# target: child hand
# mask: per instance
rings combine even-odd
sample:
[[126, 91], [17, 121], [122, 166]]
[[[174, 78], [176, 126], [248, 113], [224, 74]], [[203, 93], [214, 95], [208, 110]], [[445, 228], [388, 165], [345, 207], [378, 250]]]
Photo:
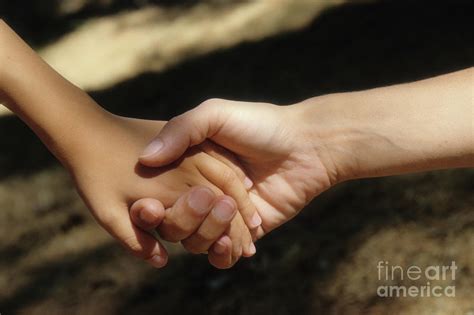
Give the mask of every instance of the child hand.
[[[257, 221], [251, 220], [256, 213], [243, 184], [243, 180], [229, 166], [208, 154], [197, 151], [182, 159], [169, 168], [153, 169], [140, 166], [137, 162], [137, 155], [163, 123], [123, 118], [112, 115], [101, 108], [84, 92], [66, 80], [47, 64], [12, 30], [0, 19], [0, 60], [4, 61], [0, 70], [0, 98], [6, 101], [6, 105], [30, 127], [56, 157], [68, 168], [75, 180], [79, 192], [100, 224], [123, 244], [138, 256], [159, 265], [160, 254], [165, 252], [161, 244], [148, 234], [132, 224], [128, 210], [135, 201], [145, 197], [151, 197], [160, 200], [165, 207], [170, 207], [184, 193], [197, 184], [207, 186], [216, 194], [224, 193], [233, 197], [247, 225], [255, 228], [260, 222], [257, 214]], [[244, 252], [249, 248], [251, 241], [249, 230], [239, 233]], [[238, 214], [235, 220], [243, 219]]]
[[[186, 155], [166, 168], [157, 169], [144, 167], [137, 163], [137, 157], [141, 150], [163, 124], [159, 122], [125, 118], [107, 114], [99, 123], [93, 122], [76, 137], [82, 144], [74, 144], [62, 159], [73, 175], [80, 193], [99, 223], [133, 253], [157, 266], [165, 264], [166, 252], [160, 243], [147, 233], [133, 225], [127, 211], [134, 202], [146, 197], [160, 200], [165, 208], [170, 207], [185, 193], [192, 187], [200, 185], [208, 187], [216, 195], [224, 194], [233, 197], [240, 212], [252, 217], [256, 212], [243, 183], [244, 177], [239, 177], [229, 166], [197, 148], [188, 151]], [[237, 261], [241, 255], [252, 255], [252, 237], [241, 216], [237, 213], [228, 232], [233, 244], [232, 262]], [[188, 241], [192, 250], [196, 242]], [[170, 238], [177, 236], [172, 234], [166, 236]], [[177, 221], [176, 217], [168, 222]], [[196, 251], [203, 248], [196, 247]]]

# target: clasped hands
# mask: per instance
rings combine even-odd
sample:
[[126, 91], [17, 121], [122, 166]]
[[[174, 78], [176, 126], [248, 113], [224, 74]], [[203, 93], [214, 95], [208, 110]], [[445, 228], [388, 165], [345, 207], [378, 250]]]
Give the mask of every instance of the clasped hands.
[[161, 243], [148, 232], [156, 229], [163, 239], [175, 242], [179, 241], [192, 253], [208, 253], [209, 261], [218, 268], [229, 268], [242, 256], [252, 256], [256, 251], [254, 242], [295, 215], [316, 194], [330, 186], [331, 181], [318, 154], [319, 150], [310, 144], [309, 122], [303, 125], [304, 110], [297, 110], [298, 105], [281, 107], [269, 104], [210, 100], [168, 122], [133, 119], [114, 115], [106, 111], [80, 89], [65, 79], [38, 56], [10, 27], [0, 20], [0, 102], [5, 105], [29, 126], [72, 175], [78, 191], [99, 224], [134, 254], [157, 267], [167, 264], [167, 254]]
[[288, 109], [270, 104], [237, 102], [222, 100], [209, 100], [190, 111], [172, 119], [168, 123], [119, 117], [106, 113], [106, 119], [101, 120], [99, 129], [80, 136], [92, 139], [76, 153], [71, 152], [66, 165], [74, 176], [79, 192], [100, 224], [136, 256], [159, 268], [166, 265], [168, 257], [166, 250], [149, 232], [156, 229], [163, 239], [173, 242], [180, 242], [191, 253], [207, 253], [210, 263], [219, 268], [229, 268], [242, 257], [252, 256], [256, 251], [254, 242], [295, 215], [315, 195], [330, 186], [331, 181], [324, 166], [310, 150], [306, 151], [301, 130], [285, 129], [289, 126], [298, 126], [295, 119], [295, 124], [288, 123], [292, 118]]
[[237, 102], [217, 99], [210, 100], [167, 122], [134, 119], [116, 116], [104, 110], [85, 93], [62, 77], [47, 64], [0, 19], [0, 101], [21, 118], [70, 172], [83, 199], [99, 223], [136, 256], [146, 260], [156, 267], [163, 267], [169, 258], [163, 246], [150, 232], [156, 229], [165, 240], [180, 242], [192, 253], [208, 253], [209, 261], [218, 268], [230, 268], [241, 256], [252, 256], [256, 251], [254, 242], [293, 217], [314, 197], [337, 183], [357, 178], [376, 177], [448, 168], [474, 167], [474, 151], [472, 137], [472, 68], [416, 82], [356, 92], [330, 94], [308, 99], [294, 105], [278, 106], [266, 103]]

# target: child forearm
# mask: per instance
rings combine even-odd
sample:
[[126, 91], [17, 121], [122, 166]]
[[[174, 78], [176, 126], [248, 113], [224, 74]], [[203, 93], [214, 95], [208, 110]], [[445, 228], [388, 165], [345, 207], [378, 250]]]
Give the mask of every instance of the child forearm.
[[[0, 25], [0, 54], [2, 61], [0, 80], [0, 89], [3, 96], [5, 105], [31, 127], [34, 131], [57, 156], [61, 157], [62, 151], [83, 137], [76, 137], [86, 131], [94, 128], [96, 120], [102, 120], [107, 116], [105, 111], [101, 108], [85, 93], [62, 77], [47, 64], [2, 21]], [[87, 121], [87, 130], [84, 126]]]
[[88, 155], [95, 150], [100, 150], [103, 142], [108, 140], [103, 138], [108, 134], [116, 132], [117, 125], [114, 121], [117, 117], [106, 111], [83, 91], [64, 78], [38, 56], [7, 24], [0, 20], [0, 101], [25, 122], [40, 138], [49, 149], [65, 166], [70, 167], [72, 163]]

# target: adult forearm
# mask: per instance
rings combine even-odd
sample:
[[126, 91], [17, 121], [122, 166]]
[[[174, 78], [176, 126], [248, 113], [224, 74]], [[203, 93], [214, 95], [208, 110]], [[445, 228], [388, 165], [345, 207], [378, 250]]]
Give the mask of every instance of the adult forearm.
[[356, 178], [382, 176], [412, 172], [446, 168], [467, 167], [474, 167], [474, 127], [473, 68], [417, 82], [358, 92], [337, 94], [308, 100], [296, 106], [304, 118], [312, 127], [313, 133], [322, 143], [316, 144], [326, 156], [335, 171], [334, 181], [341, 181]]

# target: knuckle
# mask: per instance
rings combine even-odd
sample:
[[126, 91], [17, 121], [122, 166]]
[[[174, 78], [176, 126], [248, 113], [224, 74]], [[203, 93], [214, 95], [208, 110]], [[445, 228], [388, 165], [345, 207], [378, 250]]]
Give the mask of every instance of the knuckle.
[[[189, 223], [189, 219], [183, 220], [182, 229], [188, 232], [193, 232], [199, 227], [194, 225], [197, 222], [203, 223], [202, 222], [208, 215], [211, 210], [211, 205], [213, 204], [209, 200], [209, 204], [192, 207], [189, 205], [187, 205], [185, 211], [182, 211], [187, 215], [189, 214], [193, 220], [193, 225], [190, 221]], [[215, 194], [213, 190], [209, 189], [213, 194]], [[211, 197], [214, 198], [216, 197]]]
[[184, 240], [181, 242], [184, 248], [189, 252], [193, 254], [201, 254], [205, 252], [207, 250], [201, 248], [196, 244], [190, 240]]
[[167, 122], [167, 126], [170, 127], [178, 127], [182, 126], [185, 121], [185, 117], [183, 115], [179, 115], [172, 118]]
[[253, 214], [257, 212], [255, 207], [250, 198], [245, 198], [245, 199], [241, 201], [242, 207], [242, 214], [243, 212], [242, 218], [244, 219], [244, 223], [245, 222], [250, 219]]
[[173, 222], [174, 223], [170, 223], [164, 224], [158, 228], [159, 235], [165, 240], [171, 242], [178, 242], [182, 239], [182, 235], [186, 235], [186, 231], [183, 230], [183, 228]]
[[[188, 223], [189, 224], [177, 225], [176, 232], [177, 234], [187, 236], [191, 235], [197, 228]], [[197, 214], [191, 214], [197, 218], [199, 218], [204, 217]], [[183, 239], [183, 238], [184, 237], [180, 238]], [[192, 212], [194, 212], [193, 210]]]
[[207, 244], [211, 244], [214, 240], [214, 238], [212, 235], [198, 231], [199, 232], [196, 232], [194, 236], [197, 242], [203, 246], [207, 246]]
[[225, 167], [221, 172], [221, 181], [224, 189], [228, 190], [229, 189], [237, 184], [237, 182], [240, 182], [237, 177], [237, 175], [234, 171], [229, 168]]
[[207, 110], [215, 108], [224, 102], [225, 100], [218, 98], [211, 98], [202, 102], [198, 107], [201, 109], [205, 109]]

